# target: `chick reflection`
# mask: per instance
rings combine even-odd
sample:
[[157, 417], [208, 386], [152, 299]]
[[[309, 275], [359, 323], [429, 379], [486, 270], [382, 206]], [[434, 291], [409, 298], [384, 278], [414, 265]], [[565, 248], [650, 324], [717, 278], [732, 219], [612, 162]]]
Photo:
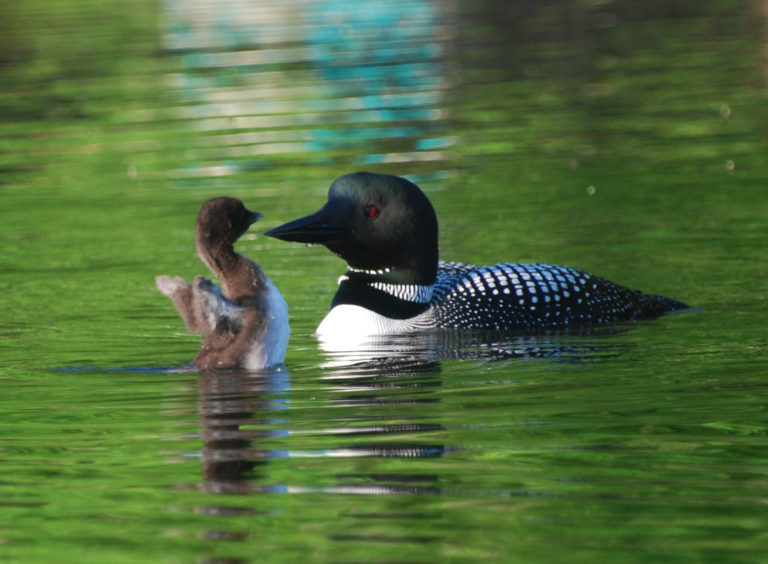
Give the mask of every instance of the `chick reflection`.
[[253, 445], [260, 438], [272, 436], [276, 433], [258, 428], [267, 425], [266, 415], [283, 406], [274, 394], [286, 391], [289, 387], [289, 375], [285, 369], [267, 372], [257, 373], [234, 370], [202, 373], [199, 380], [198, 404], [204, 444], [202, 453], [203, 467], [203, 489], [211, 491], [227, 491], [250, 490], [247, 482], [260, 474], [259, 470], [267, 463], [268, 454]]

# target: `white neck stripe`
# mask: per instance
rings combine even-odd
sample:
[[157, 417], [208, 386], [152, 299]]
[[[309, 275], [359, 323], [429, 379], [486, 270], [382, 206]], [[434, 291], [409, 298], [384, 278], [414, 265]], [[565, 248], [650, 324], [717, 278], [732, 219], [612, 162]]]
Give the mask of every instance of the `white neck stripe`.
[[369, 286], [402, 300], [424, 304], [429, 303], [432, 297], [433, 290], [433, 286], [410, 284], [396, 284], [381, 282], [370, 282]]
[[[377, 290], [381, 291], [401, 300], [423, 304], [427, 304], [431, 301], [433, 294], [433, 285], [399, 284], [377, 281], [366, 282], [368, 286]], [[364, 273], [372, 275], [378, 275], [390, 272], [389, 268], [377, 271], [369, 271], [354, 269], [348, 267], [348, 272], [355, 273]], [[350, 279], [346, 274], [339, 277], [338, 284]]]
[[382, 275], [391, 272], [391, 268], [387, 267], [382, 269], [373, 270], [357, 269], [347, 265], [347, 271], [354, 273], [359, 273], [371, 275]]

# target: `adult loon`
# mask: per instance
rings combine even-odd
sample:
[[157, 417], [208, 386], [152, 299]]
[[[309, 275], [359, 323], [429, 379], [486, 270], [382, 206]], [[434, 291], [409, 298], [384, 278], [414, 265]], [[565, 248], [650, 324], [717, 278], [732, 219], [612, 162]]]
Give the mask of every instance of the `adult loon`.
[[383, 335], [430, 328], [480, 329], [523, 332], [537, 332], [652, 318], [689, 307], [678, 301], [626, 288], [604, 279], [565, 266], [503, 263], [488, 267], [438, 261], [438, 223], [433, 207], [419, 187], [402, 177], [359, 172], [340, 177], [331, 184], [326, 205], [314, 214], [290, 222], [269, 231], [266, 235], [288, 241], [322, 244], [347, 262], [347, 271], [339, 280], [339, 287], [328, 314], [317, 329], [318, 337], [325, 339], [343, 335]]
[[241, 201], [233, 198], [219, 197], [205, 202], [197, 216], [195, 236], [197, 254], [222, 283], [223, 291], [203, 276], [197, 276], [191, 285], [179, 277], [157, 276], [156, 281], [157, 288], [171, 300], [191, 333], [202, 333], [204, 337], [200, 351], [192, 363], [200, 369], [233, 368], [259, 370], [280, 365], [284, 359], [290, 334], [287, 306], [279, 291], [264, 274], [259, 265], [234, 250], [234, 244], [262, 214], [247, 210]]

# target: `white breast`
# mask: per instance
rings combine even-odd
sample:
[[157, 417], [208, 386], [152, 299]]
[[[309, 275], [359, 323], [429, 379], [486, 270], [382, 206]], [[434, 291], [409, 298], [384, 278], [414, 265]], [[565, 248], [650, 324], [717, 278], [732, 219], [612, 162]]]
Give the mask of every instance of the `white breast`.
[[263, 338], [253, 344], [243, 364], [247, 370], [258, 370], [283, 364], [289, 340], [290, 331], [287, 305], [277, 287], [265, 276], [268, 290], [267, 301], [267, 328]]
[[324, 345], [332, 344], [334, 349], [342, 349], [346, 347], [353, 347], [368, 342], [372, 336], [393, 335], [417, 330], [421, 330], [431, 327], [429, 311], [412, 318], [406, 319], [391, 319], [357, 305], [341, 304], [331, 309], [316, 330], [317, 337]]

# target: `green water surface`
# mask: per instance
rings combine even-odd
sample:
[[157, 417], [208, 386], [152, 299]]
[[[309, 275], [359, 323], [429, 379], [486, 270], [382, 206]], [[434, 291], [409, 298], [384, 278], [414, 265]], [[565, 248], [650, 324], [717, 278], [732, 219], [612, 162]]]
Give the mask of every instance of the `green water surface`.
[[[722, 0], [707, 2], [331, 2], [237, 3], [54, 1], [4, 3], [0, 8], [0, 496], [0, 561], [22, 562], [765, 562], [768, 554], [768, 386], [766, 280], [768, 273], [768, 31], [764, 1]], [[333, 178], [360, 169], [409, 176], [426, 191], [438, 212], [442, 258], [486, 264], [504, 261], [565, 263], [623, 284], [686, 301], [698, 310], [590, 335], [466, 342], [437, 360], [339, 368], [313, 338], [345, 265], [322, 247], [309, 248], [264, 238], [263, 231], [320, 208]], [[207, 275], [193, 245], [194, 218], [203, 200], [216, 195], [232, 195], [265, 214], [237, 246], [260, 263], [290, 304], [292, 335], [284, 370], [265, 374], [199, 374], [184, 367], [200, 344], [153, 285], [156, 274]]]

